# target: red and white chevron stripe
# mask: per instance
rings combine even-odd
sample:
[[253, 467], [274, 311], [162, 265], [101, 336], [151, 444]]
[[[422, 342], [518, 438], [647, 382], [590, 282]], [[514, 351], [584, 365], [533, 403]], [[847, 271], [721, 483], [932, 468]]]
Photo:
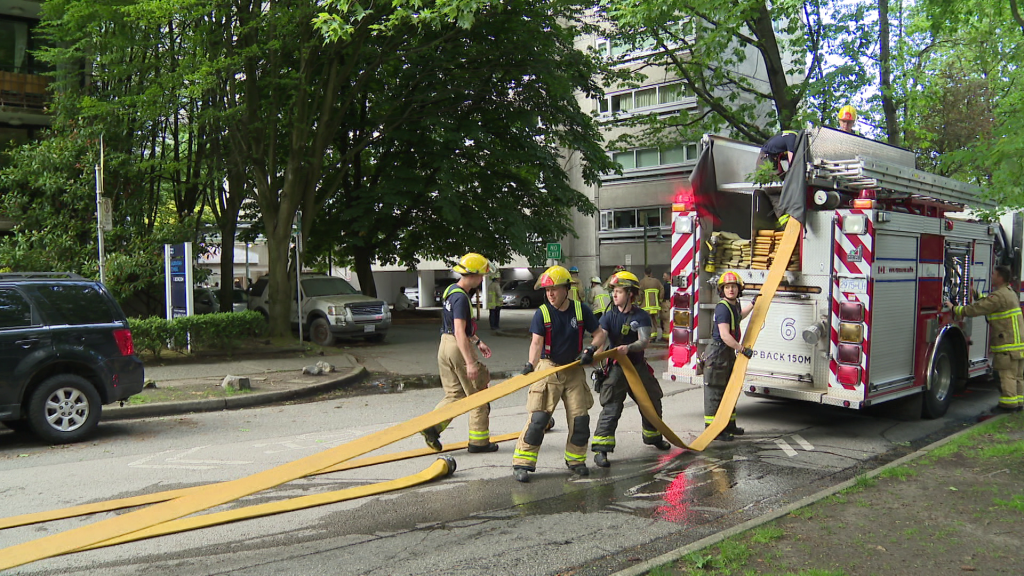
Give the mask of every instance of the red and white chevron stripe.
[[[696, 301], [694, 290], [697, 277], [695, 273], [699, 253], [698, 246], [700, 235], [700, 226], [695, 212], [686, 212], [679, 215], [691, 217], [694, 221], [692, 234], [679, 232], [675, 229], [675, 220], [673, 224], [671, 272], [673, 276], [682, 276], [686, 279], [685, 288], [674, 288], [673, 293], [684, 293], [690, 295], [690, 302], [691, 334], [696, 333], [697, 325], [697, 316], [694, 312], [693, 306]], [[680, 355], [672, 354], [671, 362], [677, 367], [696, 368], [696, 348], [692, 341], [686, 342], [675, 342], [674, 322], [670, 322], [670, 352], [676, 347], [683, 347], [687, 352]], [[674, 320], [675, 309], [674, 305], [670, 310], [670, 321]], [[676, 363], [677, 358], [685, 357], [685, 362]], [[674, 304], [674, 298], [669, 300]]]
[[[833, 277], [831, 326], [830, 333], [831, 353], [829, 387], [838, 387], [863, 394], [867, 387], [870, 349], [871, 301], [873, 286], [870, 277], [873, 259], [874, 226], [869, 214], [867, 220], [867, 231], [864, 235], [845, 234], [842, 229], [842, 219], [848, 215], [868, 213], [863, 210], [842, 210], [837, 212], [834, 227]], [[860, 360], [861, 380], [859, 385], [841, 384], [838, 380], [838, 353], [840, 318], [839, 316], [841, 302], [861, 302], [864, 306], [864, 326], [862, 348], [863, 352]], [[846, 277], [865, 278], [867, 288], [865, 292], [842, 292], [840, 288], [839, 275]]]

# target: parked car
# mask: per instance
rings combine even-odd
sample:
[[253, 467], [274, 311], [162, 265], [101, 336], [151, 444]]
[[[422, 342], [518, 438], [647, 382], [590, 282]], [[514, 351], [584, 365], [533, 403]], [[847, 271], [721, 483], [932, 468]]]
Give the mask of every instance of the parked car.
[[220, 312], [220, 305], [216, 293], [217, 288], [198, 287], [193, 289], [193, 310], [195, 315], [218, 313]]
[[503, 307], [510, 307], [529, 308], [537, 306], [544, 302], [546, 292], [542, 289], [534, 289], [535, 282], [532, 280], [512, 280], [505, 284], [502, 290], [503, 300]]
[[[363, 295], [342, 278], [318, 274], [303, 274], [300, 279], [302, 294], [301, 316], [304, 332], [313, 342], [323, 346], [333, 345], [338, 335], [362, 338], [371, 341], [383, 341], [391, 325], [391, 313], [387, 302]], [[258, 311], [269, 319], [269, 277], [263, 276], [254, 284], [249, 297], [249, 309]], [[299, 317], [293, 300], [290, 313], [292, 326], [297, 332]]]
[[44, 440], [53, 444], [79, 441], [92, 435], [98, 426], [103, 405], [124, 400], [142, 390], [144, 382], [144, 365], [135, 354], [128, 321], [118, 304], [102, 284], [76, 275], [47, 273], [0, 273], [0, 422], [13, 430], [28, 430]]
[[238, 288], [233, 288], [233, 295], [232, 312], [240, 312], [248, 309], [249, 294], [244, 289]]
[[437, 306], [442, 305], [444, 291], [451, 285], [458, 282], [458, 278], [441, 278], [439, 279], [435, 279], [435, 287], [434, 291], [435, 301], [438, 304], [431, 304]]

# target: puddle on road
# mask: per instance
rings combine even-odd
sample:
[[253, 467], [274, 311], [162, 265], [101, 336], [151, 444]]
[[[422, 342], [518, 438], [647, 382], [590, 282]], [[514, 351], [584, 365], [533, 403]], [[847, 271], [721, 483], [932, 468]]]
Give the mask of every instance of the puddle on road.
[[440, 379], [436, 376], [388, 376], [375, 375], [354, 386], [368, 394], [387, 394], [398, 393], [408, 390], [420, 390], [440, 387]]

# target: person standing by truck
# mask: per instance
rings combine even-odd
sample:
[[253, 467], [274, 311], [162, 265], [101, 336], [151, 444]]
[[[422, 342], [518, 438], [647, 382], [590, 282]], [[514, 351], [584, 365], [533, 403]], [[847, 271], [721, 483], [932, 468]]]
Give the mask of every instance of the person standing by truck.
[[[753, 355], [753, 350], [741, 344], [740, 322], [753, 310], [753, 302], [741, 305], [738, 299], [742, 296], [743, 281], [735, 271], [727, 271], [720, 276], [717, 283], [720, 300], [715, 309], [712, 330], [712, 341], [705, 352], [704, 385], [704, 408], [705, 428], [711, 425], [719, 408], [734, 367], [737, 354], [743, 354], [749, 358]], [[734, 436], [743, 434], [744, 430], [736, 426], [736, 415], [734, 409], [729, 423], [717, 439], [728, 441], [734, 440]]]

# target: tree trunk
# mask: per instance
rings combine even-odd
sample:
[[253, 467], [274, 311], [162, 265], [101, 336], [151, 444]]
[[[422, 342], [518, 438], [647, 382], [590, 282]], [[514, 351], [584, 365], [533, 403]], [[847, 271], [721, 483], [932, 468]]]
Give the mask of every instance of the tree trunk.
[[758, 7], [752, 23], [753, 31], [760, 45], [759, 50], [763, 58], [766, 73], [772, 96], [774, 100], [780, 128], [785, 130], [793, 129], [799, 102], [792, 97], [782, 54], [776, 36], [772, 15], [767, 2], [761, 2]]
[[896, 114], [897, 107], [895, 103], [891, 81], [892, 67], [890, 44], [889, 0], [878, 0], [879, 26], [879, 82], [888, 143], [895, 146], [900, 146], [900, 140]]
[[267, 239], [269, 278], [269, 286], [270, 336], [281, 337], [290, 335], [291, 329], [290, 323], [292, 319], [290, 312], [292, 300], [294, 300], [294, 292], [295, 278], [289, 274], [289, 253], [291, 233], [290, 227], [280, 226], [272, 232], [268, 229], [266, 233]]
[[234, 296], [233, 289], [234, 255], [234, 247], [237, 228], [237, 209], [234, 215], [223, 214], [224, 218], [220, 228], [222, 238], [221, 259], [220, 263], [221, 283], [220, 293], [218, 295], [220, 302], [220, 312], [232, 312]]
[[372, 297], [377, 297], [377, 295], [374, 278], [372, 272], [372, 264], [374, 256], [374, 252], [369, 248], [365, 247], [359, 247], [354, 250], [355, 267], [360, 286], [361, 292], [365, 295]]

